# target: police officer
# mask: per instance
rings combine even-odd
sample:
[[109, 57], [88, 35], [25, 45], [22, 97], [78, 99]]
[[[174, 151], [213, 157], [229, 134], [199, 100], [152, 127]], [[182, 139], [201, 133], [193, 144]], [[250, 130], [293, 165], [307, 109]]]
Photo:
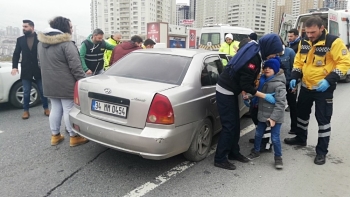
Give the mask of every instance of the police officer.
[[314, 160], [314, 164], [321, 165], [325, 164], [328, 151], [328, 145], [330, 140], [331, 128], [330, 124], [333, 108], [333, 93], [336, 87], [337, 82], [350, 68], [350, 57], [347, 49], [341, 39], [336, 36], [329, 34], [323, 25], [322, 18], [315, 16], [308, 19], [305, 23], [305, 30], [307, 37], [299, 45], [299, 49], [296, 55], [290, 83], [290, 89], [296, 88], [296, 82], [301, 76], [302, 82], [297, 104], [297, 124], [296, 137], [292, 138], [285, 138], [285, 144], [306, 146], [307, 142], [307, 133], [311, 110], [314, 101], [316, 106], [315, 115], [319, 126], [318, 135], [318, 143], [316, 147], [316, 156]]
[[[231, 56], [233, 56], [237, 53], [239, 42], [234, 40], [233, 39], [233, 35], [229, 33], [225, 35], [225, 42], [221, 44], [219, 51], [227, 54]], [[226, 66], [228, 61], [224, 60], [222, 62], [224, 66]]]
[[104, 64], [104, 53], [106, 49], [109, 50], [113, 50], [115, 46], [114, 46], [103, 40], [104, 32], [100, 29], [94, 29], [93, 34], [89, 35], [87, 39], [82, 43], [80, 50], [80, 57], [82, 64], [83, 69], [86, 74], [89, 75], [94, 75], [99, 74], [103, 72]]
[[276, 103], [273, 94], [265, 94], [256, 90], [254, 83], [260, 73], [261, 67], [261, 59], [265, 60], [276, 57], [276, 55], [282, 52], [282, 44], [277, 34], [268, 34], [259, 39], [259, 45], [256, 41], [251, 41], [239, 48], [237, 54], [232, 58], [227, 66], [220, 75], [216, 88], [216, 100], [222, 128], [216, 151], [214, 162], [214, 166], [230, 170], [237, 169], [229, 160], [237, 160], [244, 163], [249, 162], [249, 159], [244, 156], [240, 153], [239, 141], [240, 135], [240, 121], [238, 101], [238, 97], [242, 91], [266, 100], [271, 103]]

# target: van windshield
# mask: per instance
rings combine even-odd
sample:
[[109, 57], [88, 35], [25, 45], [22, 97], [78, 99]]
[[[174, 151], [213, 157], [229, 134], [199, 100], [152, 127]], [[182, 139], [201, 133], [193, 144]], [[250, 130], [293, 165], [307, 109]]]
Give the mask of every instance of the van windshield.
[[211, 42], [212, 45], [216, 45], [221, 44], [220, 41], [220, 33], [202, 33], [201, 35], [201, 39], [200, 44], [203, 45], [207, 45], [208, 42]]
[[[212, 45], [217, 45], [221, 44], [220, 35], [220, 33], [202, 33], [201, 35], [201, 39], [200, 44], [203, 45], [207, 45], [208, 42], [211, 42]], [[239, 42], [245, 38], [248, 38], [248, 35], [243, 34], [239, 34], [231, 33], [233, 35], [233, 39], [236, 41], [240, 41]], [[227, 34], [226, 32], [225, 35]]]

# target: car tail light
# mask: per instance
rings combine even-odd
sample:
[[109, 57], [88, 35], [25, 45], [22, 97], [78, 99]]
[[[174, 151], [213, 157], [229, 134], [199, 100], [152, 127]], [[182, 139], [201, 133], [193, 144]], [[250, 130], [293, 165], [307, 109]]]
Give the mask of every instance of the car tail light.
[[73, 127], [76, 131], [80, 132], [80, 127], [77, 125], [73, 123]]
[[160, 94], [156, 94], [151, 104], [150, 109], [147, 116], [147, 123], [159, 124], [163, 124], [167, 125], [174, 124], [174, 114], [172, 106], [169, 100], [166, 96]]
[[79, 106], [80, 106], [79, 94], [78, 90], [79, 92], [78, 85], [78, 80], [75, 84], [74, 91], [74, 103]]

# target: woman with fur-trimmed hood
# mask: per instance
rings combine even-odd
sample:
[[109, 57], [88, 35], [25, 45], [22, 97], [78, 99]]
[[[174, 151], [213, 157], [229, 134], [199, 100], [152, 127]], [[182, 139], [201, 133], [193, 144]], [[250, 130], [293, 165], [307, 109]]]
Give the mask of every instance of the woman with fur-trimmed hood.
[[71, 39], [72, 37], [72, 25], [69, 19], [59, 16], [50, 21], [50, 27], [43, 32], [38, 34], [38, 38], [39, 42], [38, 47], [38, 53], [39, 65], [41, 69], [44, 95], [51, 99], [51, 112], [49, 117], [50, 127], [52, 134], [51, 141], [51, 145], [56, 145], [63, 141], [64, 136], [60, 134], [60, 129], [62, 117], [63, 116], [66, 127], [70, 135], [70, 146], [76, 146], [88, 142], [88, 140], [76, 134], [72, 129], [69, 119], [69, 113], [74, 105], [74, 86], [77, 81], [85, 77], [85, 74], [82, 67], [77, 47]]

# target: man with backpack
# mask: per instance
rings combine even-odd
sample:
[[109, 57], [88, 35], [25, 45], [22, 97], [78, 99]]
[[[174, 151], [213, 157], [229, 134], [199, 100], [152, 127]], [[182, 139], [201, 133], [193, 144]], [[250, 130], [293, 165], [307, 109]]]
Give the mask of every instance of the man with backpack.
[[240, 48], [235, 56], [230, 61], [220, 76], [216, 88], [216, 96], [218, 111], [220, 116], [220, 120], [222, 125], [222, 129], [216, 151], [214, 162], [214, 166], [225, 169], [232, 170], [236, 169], [235, 165], [229, 162], [228, 160], [237, 160], [246, 163], [250, 160], [240, 153], [239, 141], [240, 135], [240, 119], [239, 112], [238, 97], [242, 91], [263, 99], [270, 103], [275, 104], [275, 99], [273, 94], [265, 94], [256, 90], [254, 83], [258, 76], [261, 70], [261, 61], [276, 57], [276, 55], [283, 51], [282, 44], [278, 35], [276, 34], [268, 34], [259, 39], [259, 44], [253, 40], [247, 43]]

